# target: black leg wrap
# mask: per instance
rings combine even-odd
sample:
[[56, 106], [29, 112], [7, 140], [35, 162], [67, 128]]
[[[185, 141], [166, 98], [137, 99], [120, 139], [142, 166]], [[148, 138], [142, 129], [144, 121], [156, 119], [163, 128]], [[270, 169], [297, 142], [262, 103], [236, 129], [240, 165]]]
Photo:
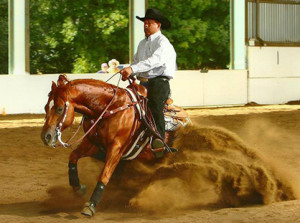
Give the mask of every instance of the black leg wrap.
[[74, 187], [80, 186], [78, 175], [77, 166], [77, 164], [75, 164], [69, 163], [68, 168], [69, 166], [69, 172], [68, 170], [69, 178], [69, 184]]
[[95, 188], [90, 200], [92, 206], [96, 207], [100, 201], [102, 195], [104, 190], [105, 186], [102, 182], [98, 182], [96, 186], [96, 188]]

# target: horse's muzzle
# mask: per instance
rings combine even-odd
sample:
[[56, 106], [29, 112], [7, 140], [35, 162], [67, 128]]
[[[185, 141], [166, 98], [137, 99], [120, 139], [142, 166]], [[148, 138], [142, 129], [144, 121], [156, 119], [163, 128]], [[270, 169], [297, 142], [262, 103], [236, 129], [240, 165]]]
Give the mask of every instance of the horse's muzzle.
[[46, 146], [50, 146], [55, 147], [55, 145], [57, 141], [57, 136], [56, 131], [46, 131], [41, 133], [41, 138], [42, 140]]

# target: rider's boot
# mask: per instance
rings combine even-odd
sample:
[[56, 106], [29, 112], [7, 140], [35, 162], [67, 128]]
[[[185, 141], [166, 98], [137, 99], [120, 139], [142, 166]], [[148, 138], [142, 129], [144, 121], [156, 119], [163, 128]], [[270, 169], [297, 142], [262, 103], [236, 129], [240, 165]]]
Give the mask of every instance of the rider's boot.
[[153, 139], [153, 140], [151, 144], [153, 150], [154, 149], [163, 148], [164, 147], [164, 143], [161, 139], [157, 138]]
[[164, 143], [161, 139], [157, 138], [155, 138], [152, 142], [151, 144], [152, 150], [153, 151], [156, 158], [162, 158], [166, 152], [170, 152], [173, 153], [178, 151], [177, 149], [169, 147], [168, 149], [164, 147]]

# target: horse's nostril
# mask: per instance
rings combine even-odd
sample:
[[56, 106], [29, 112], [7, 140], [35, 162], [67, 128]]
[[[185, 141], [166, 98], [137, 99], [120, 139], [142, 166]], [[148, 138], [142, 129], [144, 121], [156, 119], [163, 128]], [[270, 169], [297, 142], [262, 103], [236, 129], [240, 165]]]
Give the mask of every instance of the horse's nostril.
[[51, 139], [52, 138], [50, 133], [49, 133], [45, 135], [45, 138], [46, 142], [49, 142]]

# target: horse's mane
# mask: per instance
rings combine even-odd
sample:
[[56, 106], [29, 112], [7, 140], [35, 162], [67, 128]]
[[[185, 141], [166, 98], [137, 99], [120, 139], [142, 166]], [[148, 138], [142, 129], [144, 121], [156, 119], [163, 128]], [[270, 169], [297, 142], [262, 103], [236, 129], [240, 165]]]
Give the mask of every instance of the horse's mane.
[[81, 84], [85, 84], [94, 86], [98, 87], [96, 86], [107, 87], [109, 86], [116, 87], [115, 85], [107, 83], [101, 80], [91, 79], [76, 79], [69, 82], [69, 83], [71, 86]]
[[[54, 90], [59, 92], [62, 91], [66, 91], [70, 86], [83, 85], [89, 85], [95, 87], [107, 88], [111, 88], [116, 89], [117, 87], [118, 86], [102, 81], [103, 80], [89, 79], [78, 79], [72, 80], [70, 81], [65, 74], [63, 74], [59, 76], [57, 83], [57, 89]], [[133, 85], [135, 89], [145, 96], [147, 95], [147, 91], [146, 90], [143, 86], [139, 85], [134, 82]]]
[[109, 87], [116, 88], [117, 86], [105, 82], [101, 80], [91, 79], [81, 79], [69, 80], [65, 74], [61, 74], [58, 79], [57, 82], [58, 83], [52, 82], [52, 89], [50, 93], [55, 94], [57, 93], [60, 94], [68, 90], [70, 87], [80, 85], [89, 85], [95, 87]]

